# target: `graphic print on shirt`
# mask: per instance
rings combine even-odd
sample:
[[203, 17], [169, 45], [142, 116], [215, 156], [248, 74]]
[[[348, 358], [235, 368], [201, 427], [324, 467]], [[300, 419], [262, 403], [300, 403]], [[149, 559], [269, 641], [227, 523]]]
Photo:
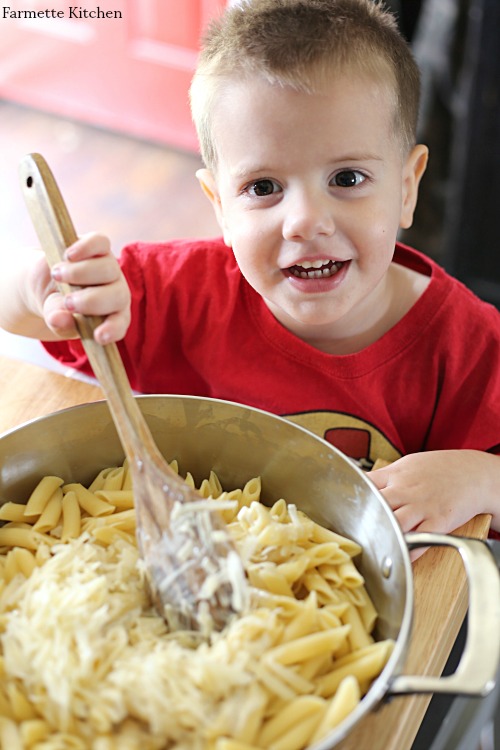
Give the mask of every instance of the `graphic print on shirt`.
[[334, 411], [315, 411], [282, 415], [288, 420], [307, 429], [322, 438], [347, 455], [360, 463], [362, 467], [367, 469], [371, 468], [377, 459], [391, 463], [402, 456], [401, 452], [372, 424], [351, 415]]

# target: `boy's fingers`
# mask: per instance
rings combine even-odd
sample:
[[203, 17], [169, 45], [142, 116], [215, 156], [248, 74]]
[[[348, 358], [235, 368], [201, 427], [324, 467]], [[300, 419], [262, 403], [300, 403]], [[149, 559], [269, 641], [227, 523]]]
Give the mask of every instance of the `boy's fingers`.
[[69, 260], [73, 261], [86, 259], [95, 256], [106, 255], [111, 253], [111, 248], [109, 240], [106, 236], [94, 232], [81, 235], [78, 240], [65, 251], [65, 257]]
[[51, 271], [51, 275], [54, 280], [58, 282], [63, 282], [78, 286], [85, 286], [95, 284], [106, 284], [117, 280], [120, 276], [120, 270], [116, 261], [108, 256], [101, 256], [77, 262], [62, 262], [54, 265]]
[[419, 558], [430, 548], [427, 547], [423, 548], [418, 548], [411, 551], [410, 552], [410, 560], [412, 563], [419, 559]]
[[45, 314], [45, 320], [48, 326], [60, 337], [64, 339], [78, 338], [78, 334], [72, 314], [60, 309], [55, 309]]
[[399, 507], [393, 512], [403, 532], [407, 532], [416, 529], [418, 525], [422, 523], [423, 517], [420, 508], [414, 504], [408, 504]]
[[129, 316], [122, 312], [110, 315], [109, 315], [103, 323], [94, 330], [94, 337], [98, 344], [104, 345], [113, 342], [117, 342], [123, 339], [128, 328], [129, 322]]
[[130, 290], [121, 272], [117, 259], [112, 255], [108, 239], [101, 235], [93, 234], [82, 237], [66, 251], [66, 259], [57, 264], [52, 268], [50, 284], [45, 286], [45, 294], [59, 282], [64, 282], [74, 287], [66, 296], [52, 290], [45, 299], [43, 307], [46, 324], [61, 338], [76, 338], [78, 334], [73, 315], [77, 314], [103, 318], [102, 323], [96, 328], [95, 335], [96, 340], [103, 344], [122, 339], [130, 323]]
[[[79, 337], [73, 314], [70, 310], [64, 308], [66, 299], [58, 294], [54, 294], [51, 299], [46, 302], [45, 312], [44, 317], [47, 324], [60, 338], [67, 339], [73, 339]], [[128, 309], [108, 315], [95, 330], [94, 335], [97, 342], [104, 345], [105, 344], [118, 341], [124, 338], [130, 322], [130, 317]]]
[[367, 473], [368, 478], [372, 481], [379, 490], [386, 488], [388, 483], [389, 477], [389, 473], [386, 468], [379, 468], [371, 471]]
[[87, 287], [73, 291], [69, 294], [65, 296], [63, 305], [66, 309], [83, 315], [100, 316], [109, 316], [129, 309], [129, 294], [128, 287], [118, 282], [114, 282], [100, 287]]

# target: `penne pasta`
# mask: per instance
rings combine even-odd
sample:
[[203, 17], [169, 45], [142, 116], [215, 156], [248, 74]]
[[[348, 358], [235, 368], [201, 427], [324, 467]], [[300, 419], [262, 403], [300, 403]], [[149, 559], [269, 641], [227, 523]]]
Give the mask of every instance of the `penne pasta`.
[[259, 684], [254, 683], [250, 686], [245, 699], [244, 704], [240, 707], [234, 733], [234, 741], [240, 742], [245, 746], [253, 747], [258, 733], [263, 723], [265, 711], [269, 702], [269, 696], [265, 689]]
[[6, 687], [6, 692], [12, 708], [12, 712], [14, 717], [19, 723], [36, 717], [36, 712], [32, 704], [28, 700], [18, 685], [11, 681]]
[[79, 483], [71, 483], [73, 484], [68, 484], [63, 487], [63, 492], [66, 493], [70, 491], [74, 492], [81, 507], [91, 516], [100, 516], [110, 514], [114, 512], [114, 506], [111, 504], [99, 498], [92, 492]]
[[12, 719], [0, 716], [0, 747], [10, 750], [24, 750], [24, 749], [17, 723]]
[[[308, 569], [314, 569], [326, 562], [334, 561], [340, 558], [341, 562], [345, 557], [345, 553], [343, 554], [337, 542], [323, 542], [315, 545], [304, 553], [307, 557], [308, 563]], [[338, 567], [341, 568], [342, 564]]]
[[[14, 716], [10, 702], [4, 690], [0, 688], [0, 727], [2, 718], [10, 719], [14, 719]], [[4, 747], [0, 742], [0, 748]]]
[[242, 489], [237, 489], [229, 492], [223, 492], [218, 499], [221, 504], [229, 503], [229, 507], [222, 507], [220, 514], [223, 520], [228, 524], [229, 524], [235, 520], [237, 513], [240, 507], [240, 502], [242, 495]]
[[377, 617], [377, 611], [364, 586], [357, 589], [358, 602], [357, 607], [365, 628], [367, 632], [371, 633], [374, 627]]
[[5, 563], [3, 571], [3, 576], [5, 583], [10, 583], [19, 572], [20, 572], [14, 556], [14, 550], [10, 550], [6, 556]]
[[61, 538], [61, 542], [66, 542], [70, 539], [75, 539], [81, 534], [81, 509], [75, 492], [70, 490], [63, 496], [62, 505], [62, 512], [63, 520]]
[[349, 603], [342, 617], [342, 622], [350, 627], [348, 638], [351, 651], [359, 650], [372, 644], [373, 643], [373, 639], [366, 630], [362, 620], [356, 607]]
[[[393, 641], [374, 642], [372, 633], [377, 613], [352, 558], [360, 549], [356, 543], [320, 526], [282, 498], [268, 508], [260, 502], [261, 479], [252, 479], [242, 488], [225, 491], [214, 472], [197, 488], [201, 503], [209, 501], [221, 514], [245, 564], [252, 592], [252, 606], [209, 643], [197, 645], [177, 634], [168, 634], [164, 621], [153, 612], [138, 557], [134, 501], [127, 461], [121, 466], [102, 470], [87, 487], [51, 476], [41, 480], [27, 501], [31, 506], [7, 502], [0, 510], [0, 574], [0, 620], [3, 629], [0, 650], [0, 747], [18, 748], [81, 750], [99, 744], [100, 750], [121, 750], [126, 747], [153, 750], [168, 746], [190, 747], [194, 750], [302, 750], [321, 740], [350, 714], [389, 658]], [[15, 619], [24, 605], [31, 616]], [[29, 686], [27, 690], [21, 677], [24, 662]], [[29, 591], [35, 598], [25, 605], [22, 597]], [[186, 480], [196, 489], [194, 478], [189, 473]], [[57, 610], [57, 628], [52, 622], [53, 610]], [[43, 660], [32, 656], [44, 652]]]
[[285, 628], [282, 639], [283, 643], [294, 641], [312, 632], [315, 628], [318, 618], [318, 612], [310, 608], [304, 608], [304, 610], [289, 622]]
[[62, 510], [62, 502], [63, 494], [62, 490], [59, 486], [54, 492], [47, 502], [39, 518], [33, 526], [34, 530], [41, 532], [41, 533], [53, 530], [57, 525], [61, 516]]
[[[26, 506], [27, 505], [10, 502], [5, 502], [0, 508], [0, 521], [22, 522], [27, 520], [25, 512]], [[38, 516], [34, 516], [35, 519]]]
[[352, 653], [343, 658], [337, 663], [329, 674], [320, 678], [318, 682], [318, 693], [324, 697], [331, 697], [335, 693], [343, 679], [348, 676], [354, 676], [360, 683], [364, 681], [371, 681], [380, 673], [388, 658], [392, 649], [392, 642], [387, 642], [383, 641], [371, 645], [359, 652]]
[[[327, 673], [331, 668], [332, 659], [330, 654], [324, 654], [314, 657], [296, 666], [296, 671], [307, 680], [313, 682], [316, 688], [316, 680], [318, 676]], [[338, 653], [343, 649], [340, 649]]]
[[[125, 464], [121, 467], [111, 467], [103, 469], [99, 472], [91, 483], [88, 488], [90, 492], [95, 493], [100, 490], [107, 489], [122, 489], [124, 473], [126, 473]], [[113, 477], [118, 477], [118, 479], [113, 479]]]
[[56, 476], [47, 476], [42, 478], [28, 499], [25, 508], [24, 516], [34, 516], [41, 515], [46, 505], [54, 493], [63, 483], [63, 479]]
[[348, 636], [350, 629], [349, 625], [334, 629], [335, 630], [322, 631], [301, 637], [291, 642], [283, 644], [267, 652], [264, 659], [269, 660], [278, 661], [282, 664], [292, 664], [302, 662], [320, 655], [327, 653], [333, 654], [343, 643]]
[[273, 697], [278, 697], [285, 705], [296, 698], [296, 692], [285, 682], [276, 675], [270, 667], [269, 663], [256, 663], [251, 665], [251, 670], [257, 678], [260, 684], [267, 690], [270, 697], [270, 704]]
[[28, 748], [35, 747], [40, 742], [47, 738], [51, 730], [49, 725], [45, 720], [37, 718], [23, 720], [20, 726], [20, 735], [23, 747]]
[[122, 491], [123, 483], [125, 475], [125, 470], [123, 466], [120, 467], [112, 468], [107, 472], [103, 474], [104, 483], [103, 483], [102, 491]]
[[299, 723], [289, 729], [282, 735], [269, 745], [269, 750], [300, 750], [308, 745], [309, 739], [311, 737], [322, 717], [321, 709], [318, 706], [318, 710], [302, 718]]
[[248, 744], [248, 743], [237, 740], [226, 738], [220, 738], [216, 740], [216, 741], [214, 746], [215, 750], [260, 750], [258, 746]]
[[18, 571], [23, 574], [25, 578], [28, 578], [31, 574], [36, 566], [36, 562], [35, 557], [30, 550], [20, 547], [14, 547], [9, 554], [13, 556]]
[[351, 560], [339, 564], [339, 575], [344, 586], [351, 589], [361, 587], [364, 583], [364, 579], [356, 568]]
[[[128, 460], [125, 460], [123, 465], [124, 469], [124, 473], [122, 486], [121, 490], [125, 491], [133, 490], [132, 477], [128, 463]], [[173, 469], [174, 468], [172, 465], [173, 464], [177, 465], [177, 462], [172, 462], [171, 465]], [[178, 473], [178, 469], [176, 467], [174, 470]]]
[[242, 506], [250, 506], [254, 502], [260, 502], [261, 484], [260, 477], [255, 477], [248, 481], [245, 485], [242, 490], [242, 495], [241, 502]]
[[328, 529], [317, 524], [316, 523], [314, 530], [313, 541], [320, 544], [331, 542], [337, 542], [340, 548], [347, 553], [350, 557], [354, 557], [360, 554], [362, 550], [359, 544]]
[[82, 530], [93, 532], [95, 529], [103, 527], [112, 527], [126, 531], [135, 532], [136, 524], [136, 518], [134, 510], [130, 508], [130, 510], [121, 511], [105, 516], [85, 518], [82, 523]]
[[304, 575], [302, 579], [302, 583], [309, 592], [315, 591], [321, 603], [338, 603], [343, 598], [338, 596], [338, 591], [332, 588], [331, 584], [323, 578], [317, 570], [313, 569], [309, 569]]
[[118, 539], [130, 544], [133, 544], [135, 535], [114, 527], [106, 526], [95, 528], [91, 531], [92, 536], [96, 541], [106, 545], [112, 545], [116, 543]]
[[272, 593], [283, 596], [288, 596], [293, 599], [293, 591], [285, 577], [281, 575], [274, 567], [269, 567], [249, 565], [247, 569], [249, 579], [252, 585], [259, 588], [263, 588]]
[[132, 509], [134, 506], [134, 499], [132, 490], [111, 490], [104, 489], [100, 490], [97, 490], [94, 494], [100, 499], [113, 506], [115, 509], [122, 510]]
[[[287, 748], [289, 744], [283, 744], [286, 740], [292, 746], [299, 748], [304, 747], [304, 740], [296, 736], [304, 731], [304, 723], [307, 723], [306, 738], [312, 733], [309, 725], [311, 718], [315, 728], [322, 718], [326, 707], [325, 701], [316, 696], [302, 696], [292, 701], [281, 711], [265, 723], [257, 741], [258, 746], [263, 748], [280, 747]], [[289, 735], [295, 735], [295, 739]]]
[[310, 739], [311, 744], [325, 737], [328, 733], [342, 722], [354, 709], [358, 704], [361, 698], [361, 693], [359, 684], [354, 676], [347, 676], [342, 681], [333, 697], [330, 701], [327, 709], [318, 727]]
[[193, 489], [196, 489], [196, 487], [194, 479], [191, 473], [189, 472], [188, 472], [185, 477], [184, 481]]
[[[288, 507], [286, 501], [283, 499], [279, 499], [281, 500], [276, 501], [270, 509], [270, 514], [273, 519], [283, 523], [286, 523], [288, 519]], [[259, 489], [259, 499], [260, 497], [260, 487]]]
[[43, 543], [51, 545], [57, 541], [44, 534], [35, 531], [31, 528], [16, 528], [8, 526], [0, 527], [0, 547], [20, 547], [28, 549], [35, 550]]
[[212, 471], [208, 479], [203, 480], [198, 490], [202, 497], [206, 498], [210, 497], [214, 498], [218, 498], [222, 493], [222, 487], [218, 478], [216, 474]]
[[[307, 679], [297, 670], [287, 667], [276, 661], [269, 659], [266, 665], [283, 683], [288, 685], [292, 688], [296, 695], [308, 694], [314, 692], [314, 683]], [[307, 659], [307, 663], [312, 660]]]

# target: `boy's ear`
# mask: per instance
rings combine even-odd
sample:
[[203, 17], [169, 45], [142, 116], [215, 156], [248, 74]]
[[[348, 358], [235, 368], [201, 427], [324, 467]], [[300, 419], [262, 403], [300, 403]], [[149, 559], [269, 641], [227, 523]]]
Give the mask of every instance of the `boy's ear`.
[[201, 188], [212, 204], [215, 212], [218, 223], [223, 233], [226, 244], [230, 244], [228, 241], [223, 214], [220, 196], [213, 173], [209, 169], [203, 168], [196, 171], [196, 176], [200, 183]]
[[412, 150], [408, 156], [405, 164], [403, 168], [403, 184], [402, 205], [400, 221], [400, 228], [407, 229], [412, 226], [414, 212], [417, 204], [419, 183], [426, 169], [428, 158], [428, 148], [424, 145], [418, 144]]
[[209, 169], [201, 168], [196, 171], [196, 176], [203, 191], [213, 205], [215, 201], [220, 202], [216, 184], [213, 174]]

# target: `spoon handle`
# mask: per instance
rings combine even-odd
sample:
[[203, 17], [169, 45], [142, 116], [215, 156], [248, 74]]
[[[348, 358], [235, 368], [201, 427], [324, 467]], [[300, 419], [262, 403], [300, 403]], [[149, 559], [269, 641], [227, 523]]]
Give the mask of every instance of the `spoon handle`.
[[[129, 461], [141, 456], [143, 443], [156, 449], [148, 427], [132, 393], [129, 381], [117, 346], [114, 342], [103, 346], [95, 342], [94, 331], [102, 321], [100, 317], [75, 314], [75, 322], [86, 353], [95, 375], [104, 391], [126, 454]], [[27, 155], [21, 160], [19, 168], [22, 190], [29, 213], [50, 267], [63, 260], [65, 250], [78, 239], [70, 216], [51, 170], [42, 156], [36, 153]], [[62, 294], [81, 288], [62, 282], [57, 285]]]

